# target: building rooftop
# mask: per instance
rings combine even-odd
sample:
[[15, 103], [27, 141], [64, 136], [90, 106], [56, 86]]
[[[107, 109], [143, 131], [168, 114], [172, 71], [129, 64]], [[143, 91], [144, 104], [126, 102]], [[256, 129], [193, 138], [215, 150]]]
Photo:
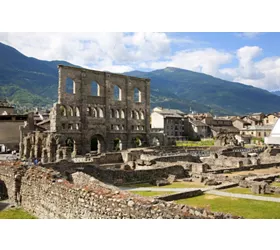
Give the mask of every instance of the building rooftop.
[[180, 115], [181, 118], [185, 113], [177, 109], [170, 109], [159, 107], [155, 107], [153, 110], [153, 111], [163, 115]]

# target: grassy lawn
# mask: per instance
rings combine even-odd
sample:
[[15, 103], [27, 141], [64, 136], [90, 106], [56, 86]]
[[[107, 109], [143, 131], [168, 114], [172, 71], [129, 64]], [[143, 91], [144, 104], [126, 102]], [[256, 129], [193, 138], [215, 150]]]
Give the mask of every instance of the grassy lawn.
[[161, 196], [174, 193], [175, 192], [162, 192], [146, 191], [131, 191], [131, 193], [137, 194], [143, 196]]
[[31, 215], [23, 210], [19, 208], [10, 208], [12, 209], [3, 210], [5, 211], [0, 211], [0, 219], [36, 219], [36, 217]]
[[228, 213], [238, 216], [242, 216], [249, 219], [280, 219], [280, 203], [272, 202], [259, 201], [246, 199], [241, 199], [228, 197], [224, 197], [207, 194], [205, 195], [199, 196], [191, 198], [179, 200], [177, 203], [197, 207], [206, 207], [212, 211]]
[[214, 140], [210, 140], [212, 139], [208, 140], [196, 141], [176, 141], [176, 146], [192, 147], [207, 146], [214, 146]]
[[271, 183], [271, 186], [280, 187], [280, 183], [278, 182], [275, 182]]
[[142, 187], [148, 187], [165, 188], [202, 188], [206, 187], [205, 185], [201, 183], [191, 182], [175, 182], [169, 185], [161, 186], [160, 187], [154, 186], [148, 183], [137, 184], [129, 185], [124, 185], [124, 187], [129, 187], [133, 188]]
[[231, 193], [247, 194], [259, 196], [270, 197], [280, 198], [280, 194], [253, 194], [249, 188], [246, 188], [236, 187], [234, 188], [224, 189], [220, 191], [223, 191]]

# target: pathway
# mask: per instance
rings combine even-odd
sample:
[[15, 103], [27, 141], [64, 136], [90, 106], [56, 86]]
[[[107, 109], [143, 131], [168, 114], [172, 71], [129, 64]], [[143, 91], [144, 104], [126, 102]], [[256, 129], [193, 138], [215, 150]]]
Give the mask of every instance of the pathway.
[[193, 190], [197, 190], [199, 189], [203, 190], [205, 188], [167, 188], [151, 187], [138, 187], [134, 188], [126, 187], [118, 187], [122, 190], [131, 191], [154, 191], [159, 192], [157, 191], [168, 192], [184, 192]]
[[236, 198], [250, 199], [253, 200], [267, 201], [274, 202], [280, 202], [280, 198], [268, 197], [254, 195], [244, 194], [232, 193], [226, 192], [215, 190], [210, 190], [212, 191], [208, 191], [204, 193], [209, 194], [220, 196], [224, 196]]

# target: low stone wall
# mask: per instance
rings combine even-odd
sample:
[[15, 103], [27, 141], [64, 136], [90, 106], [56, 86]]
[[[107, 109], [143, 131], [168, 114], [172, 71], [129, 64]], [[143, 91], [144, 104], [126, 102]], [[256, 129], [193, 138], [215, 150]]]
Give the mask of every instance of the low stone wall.
[[215, 174], [228, 172], [232, 172], [247, 171], [255, 169], [263, 169], [275, 167], [279, 167], [280, 166], [280, 162], [276, 162], [272, 163], [263, 163], [256, 165], [244, 166], [240, 167], [222, 168], [218, 169], [208, 170], [208, 173], [215, 173]]
[[142, 170], [130, 170], [112, 169], [108, 169], [90, 164], [82, 163], [73, 163], [65, 161], [58, 162], [60, 163], [45, 164], [44, 167], [53, 169], [60, 172], [64, 176], [67, 178], [69, 174], [73, 173], [77, 171], [83, 172], [89, 175], [94, 177], [99, 180], [111, 184], [118, 185], [134, 183], [140, 183], [149, 182], [155, 179], [162, 178], [167, 178], [170, 174], [174, 175], [178, 178], [183, 178], [187, 176], [187, 173], [184, 168], [180, 165], [176, 165], [165, 167], [161, 167]]
[[[58, 218], [67, 219], [85, 219], [130, 218], [189, 218], [232, 218], [232, 216], [219, 213], [213, 213], [206, 210], [193, 208], [183, 205], [176, 204], [172, 202], [170, 203], [156, 199], [138, 196], [128, 192], [119, 190], [115, 187], [109, 186], [83, 173], [77, 173], [73, 174], [73, 184], [63, 179], [59, 178], [59, 173], [42, 167], [31, 167], [25, 171], [21, 179], [20, 194], [20, 205], [27, 211], [40, 218], [47, 218], [54, 219]], [[0, 166], [0, 177], [5, 180], [8, 189], [12, 189], [14, 180], [13, 174], [18, 171], [19, 168], [15, 166], [10, 167], [4, 166]]]
[[73, 162], [79, 163], [82, 162], [89, 162], [93, 164], [103, 164], [118, 163], [122, 163], [123, 161], [122, 153], [120, 152], [109, 152], [111, 153], [106, 153], [96, 156], [85, 156], [73, 158]]
[[148, 161], [153, 160], [157, 162], [175, 162], [180, 161], [195, 162], [200, 163], [201, 161], [199, 157], [197, 156], [193, 156], [187, 153], [183, 153], [183, 154], [162, 156], [150, 155], [148, 155], [142, 154], [140, 158], [141, 160]]
[[195, 190], [192, 190], [178, 193], [172, 194], [167, 195], [158, 197], [158, 199], [160, 199], [166, 201], [170, 201], [184, 199], [193, 197], [198, 196], [204, 194], [202, 193], [204, 192], [199, 189]]

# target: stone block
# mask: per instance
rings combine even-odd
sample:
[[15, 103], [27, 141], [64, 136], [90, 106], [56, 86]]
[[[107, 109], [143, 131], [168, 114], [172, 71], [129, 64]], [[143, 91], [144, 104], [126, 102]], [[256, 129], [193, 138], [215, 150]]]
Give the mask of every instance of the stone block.
[[144, 166], [145, 165], [143, 160], [139, 159], [137, 159], [136, 162], [137, 165], [140, 166]]
[[170, 184], [173, 183], [176, 179], [176, 175], [169, 175], [167, 179]]

